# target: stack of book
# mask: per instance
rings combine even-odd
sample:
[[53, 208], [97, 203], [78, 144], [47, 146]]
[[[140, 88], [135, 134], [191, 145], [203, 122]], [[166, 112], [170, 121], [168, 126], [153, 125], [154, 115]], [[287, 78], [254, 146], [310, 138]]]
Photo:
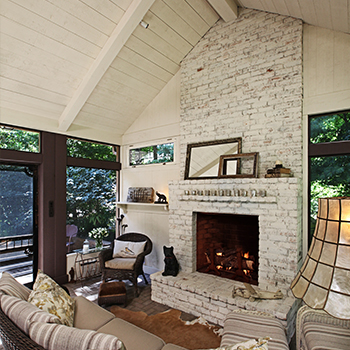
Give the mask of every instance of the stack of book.
[[265, 176], [265, 178], [284, 177], [289, 177], [293, 176], [291, 169], [282, 167], [281, 166], [277, 166], [275, 167], [267, 170], [267, 172]]

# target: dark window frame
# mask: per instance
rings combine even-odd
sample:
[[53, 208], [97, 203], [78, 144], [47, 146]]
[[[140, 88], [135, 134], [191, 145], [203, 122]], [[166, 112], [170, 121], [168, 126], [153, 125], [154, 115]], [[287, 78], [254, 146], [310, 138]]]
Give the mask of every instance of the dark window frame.
[[326, 113], [308, 115], [308, 211], [308, 230], [307, 232], [308, 248], [310, 243], [310, 236], [313, 234], [309, 232], [311, 227], [310, 218], [311, 212], [310, 208], [311, 190], [311, 185], [310, 187], [311, 179], [310, 175], [311, 173], [311, 158], [316, 157], [338, 156], [343, 155], [350, 155], [350, 140], [338, 141], [319, 143], [311, 143], [310, 139], [311, 131], [311, 119], [341, 113], [350, 113], [350, 110], [343, 110], [339, 111], [334, 111]]

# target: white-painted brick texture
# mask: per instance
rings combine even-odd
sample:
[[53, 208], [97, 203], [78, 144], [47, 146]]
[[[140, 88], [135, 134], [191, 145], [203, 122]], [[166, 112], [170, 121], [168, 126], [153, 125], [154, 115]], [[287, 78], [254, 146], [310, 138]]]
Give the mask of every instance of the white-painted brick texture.
[[[302, 22], [296, 19], [264, 12], [244, 9], [235, 21], [228, 23], [220, 21], [206, 34], [181, 63], [181, 77], [180, 159], [182, 179], [184, 174], [187, 144], [242, 136], [242, 149], [244, 153], [259, 152], [259, 179], [184, 180], [171, 182], [169, 186], [169, 243], [175, 247], [175, 253], [181, 266], [179, 277], [163, 277], [159, 273], [152, 275], [152, 300], [204, 317], [208, 320], [221, 325], [228, 311], [240, 308], [270, 312], [284, 322], [289, 339], [293, 333], [297, 307], [289, 287], [301, 258], [302, 244], [301, 234], [302, 203], [301, 199], [302, 153]], [[254, 302], [241, 298], [232, 298], [232, 286], [238, 282], [196, 272], [196, 212], [225, 213], [255, 215], [259, 216], [259, 274], [258, 287], [263, 290], [275, 291], [280, 288], [286, 297], [281, 301], [273, 300]], [[285, 167], [292, 168], [294, 178], [264, 178], [267, 169], [273, 167], [276, 160], [281, 160]], [[184, 191], [231, 190], [237, 189], [248, 191], [248, 196], [221, 196], [189, 195]], [[252, 189], [260, 193], [266, 190], [266, 195], [250, 196]]]

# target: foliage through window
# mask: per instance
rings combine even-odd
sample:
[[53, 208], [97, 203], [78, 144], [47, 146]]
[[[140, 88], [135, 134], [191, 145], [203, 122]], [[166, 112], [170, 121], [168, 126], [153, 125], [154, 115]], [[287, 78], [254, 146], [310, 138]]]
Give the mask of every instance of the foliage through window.
[[80, 140], [78, 139], [67, 138], [67, 156], [78, 158], [92, 159], [99, 160], [116, 161], [116, 153], [114, 149], [115, 146], [108, 145], [94, 142]]
[[309, 201], [310, 219], [309, 232], [309, 240], [310, 242], [315, 226], [316, 218], [318, 210], [318, 198], [342, 196], [350, 196], [350, 151], [348, 151], [350, 146], [350, 112], [344, 112], [340, 113], [334, 113], [321, 116], [309, 117], [309, 124], [310, 135], [309, 142], [309, 187], [310, 194]]
[[67, 224], [73, 224], [77, 226], [79, 230], [79, 236], [83, 238], [87, 238], [90, 231], [95, 228], [101, 227], [108, 229], [109, 237], [105, 240], [112, 240], [115, 235], [116, 211], [116, 171], [103, 169], [76, 167], [67, 167], [66, 195], [67, 217]]
[[11, 127], [4, 126], [0, 126], [0, 148], [5, 149], [21, 151], [37, 153], [40, 153], [40, 133]]
[[169, 142], [171, 143], [167, 143], [138, 148], [134, 148], [130, 149], [129, 154], [129, 165], [131, 166], [151, 164], [174, 162], [174, 142]]
[[33, 171], [30, 167], [22, 166], [0, 164], [0, 237], [25, 235], [28, 234], [33, 234], [33, 203], [34, 199], [33, 194]]

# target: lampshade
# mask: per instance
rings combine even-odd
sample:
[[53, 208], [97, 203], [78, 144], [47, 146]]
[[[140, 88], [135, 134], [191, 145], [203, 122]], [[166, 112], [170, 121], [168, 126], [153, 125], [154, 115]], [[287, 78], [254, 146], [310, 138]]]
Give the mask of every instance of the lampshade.
[[318, 201], [319, 207], [314, 235], [306, 258], [300, 270], [291, 285], [291, 290], [296, 298], [301, 298], [309, 307], [316, 309], [323, 309], [332, 316], [344, 319], [350, 319], [350, 197], [337, 197], [333, 198], [320, 198]]

